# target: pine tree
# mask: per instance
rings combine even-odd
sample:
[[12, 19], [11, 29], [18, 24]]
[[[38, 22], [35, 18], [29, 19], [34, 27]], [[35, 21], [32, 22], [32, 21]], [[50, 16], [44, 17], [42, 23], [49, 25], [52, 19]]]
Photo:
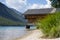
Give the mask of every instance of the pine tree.
[[50, 0], [51, 2], [52, 7], [59, 8], [60, 8], [60, 0]]

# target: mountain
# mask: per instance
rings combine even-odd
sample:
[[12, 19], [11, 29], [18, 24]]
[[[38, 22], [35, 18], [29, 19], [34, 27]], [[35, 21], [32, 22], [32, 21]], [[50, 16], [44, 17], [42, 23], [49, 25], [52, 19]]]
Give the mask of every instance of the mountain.
[[[25, 24], [27, 22], [24, 18], [22, 14], [23, 13], [21, 13], [16, 10], [12, 8], [9, 8], [5, 5], [0, 2], [0, 16], [1, 18], [10, 20], [15, 22], [19, 22]], [[1, 19], [0, 21], [1, 23]]]
[[[10, 13], [12, 10], [12, 14], [16, 19], [17, 17], [20, 21], [23, 20], [21, 21], [26, 23], [27, 22], [24, 18], [24, 15], [23, 14], [19, 12], [14, 9], [11, 9]], [[13, 13], [14, 12], [16, 13]]]

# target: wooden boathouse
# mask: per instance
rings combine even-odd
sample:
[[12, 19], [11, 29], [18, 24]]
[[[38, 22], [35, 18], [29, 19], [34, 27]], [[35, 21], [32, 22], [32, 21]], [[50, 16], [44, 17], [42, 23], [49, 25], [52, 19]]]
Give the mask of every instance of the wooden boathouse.
[[50, 13], [51, 14], [57, 10], [54, 8], [46, 8], [44, 9], [31, 9], [27, 10], [24, 14], [25, 19], [28, 21], [28, 24], [34, 24], [34, 23], [38, 18], [42, 19]]
[[27, 19], [29, 23], [34, 23], [36, 20], [37, 19], [39, 18], [42, 19], [47, 15], [50, 13], [51, 15], [54, 11], [55, 12], [56, 9], [52, 8], [46, 8], [44, 9], [31, 9], [27, 10], [24, 14], [26, 20]]

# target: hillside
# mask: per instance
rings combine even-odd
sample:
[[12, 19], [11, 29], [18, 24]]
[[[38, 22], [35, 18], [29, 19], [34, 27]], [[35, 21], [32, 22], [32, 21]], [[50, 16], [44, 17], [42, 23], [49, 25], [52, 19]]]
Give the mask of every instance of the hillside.
[[0, 17], [0, 26], [19, 26], [26, 25], [20, 22], [13, 21], [2, 17]]
[[[0, 2], [0, 25], [3, 25], [4, 23], [6, 23], [5, 25], [7, 25], [7, 24], [10, 25], [11, 24], [11, 25], [17, 25], [17, 23], [20, 24], [22, 23], [22, 24], [25, 24], [26, 23], [26, 20], [24, 18], [22, 14], [23, 14], [14, 9], [11, 8], [9, 8]], [[16, 22], [18, 22], [16, 23]]]

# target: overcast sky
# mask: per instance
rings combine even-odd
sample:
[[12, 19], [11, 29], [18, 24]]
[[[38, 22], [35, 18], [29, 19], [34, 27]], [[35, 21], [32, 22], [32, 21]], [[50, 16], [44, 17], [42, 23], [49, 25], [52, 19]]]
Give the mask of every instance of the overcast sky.
[[13, 8], [23, 13], [24, 12], [29, 9], [36, 9], [47, 8], [51, 8], [51, 4], [50, 6], [51, 2], [48, 0], [0, 0], [0, 2], [4, 3], [6, 5], [11, 8]]

